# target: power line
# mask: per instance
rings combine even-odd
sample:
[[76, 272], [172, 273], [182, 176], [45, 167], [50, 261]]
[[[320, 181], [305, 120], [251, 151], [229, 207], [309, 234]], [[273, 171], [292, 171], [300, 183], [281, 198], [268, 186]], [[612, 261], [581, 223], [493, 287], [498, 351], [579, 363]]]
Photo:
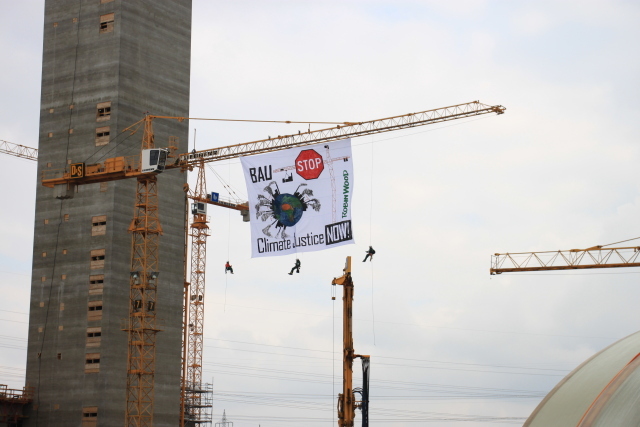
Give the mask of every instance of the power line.
[[[501, 334], [536, 336], [547, 337], [570, 338], [595, 339], [609, 340], [618, 338], [595, 336], [565, 335], [553, 334], [549, 334], [530, 332], [505, 331], [455, 327], [439, 326], [426, 326], [415, 323], [399, 322], [386, 321], [376, 320], [376, 324], [382, 323], [387, 324], [414, 326], [422, 328], [427, 328], [451, 330], [456, 330], [474, 332], [479, 332]], [[231, 306], [251, 309], [284, 313], [295, 314], [306, 316], [322, 317], [326, 318], [330, 316], [324, 314], [295, 312], [291, 311], [271, 309], [262, 307], [253, 307], [234, 304], [227, 304], [227, 306]], [[371, 319], [365, 319], [353, 318], [353, 321], [364, 322], [371, 322]], [[220, 304], [222, 303], [214, 302], [211, 304]], [[340, 315], [337, 319], [342, 319]]]
[[17, 323], [27, 324], [29, 322], [21, 321], [6, 319], [0, 319], [0, 321], [4, 321], [8, 322]]
[[22, 312], [13, 311], [7, 310], [0, 310], [0, 311], [5, 312], [19, 314], [24, 315], [28, 315], [28, 313]]
[[[519, 366], [515, 365], [499, 365], [472, 363], [460, 362], [444, 361], [425, 359], [406, 358], [389, 356], [383, 356], [375, 354], [371, 355], [377, 359], [383, 359], [400, 360], [448, 364], [471, 366], [476, 366], [495, 367], [511, 369], [523, 369], [534, 370], [551, 371], [566, 372], [566, 369], [540, 368]], [[330, 350], [321, 350], [286, 346], [267, 344], [255, 343], [243, 341], [230, 340], [206, 338], [207, 340], [211, 340], [229, 342], [260, 346], [281, 348], [315, 352], [324, 353], [332, 353]]]

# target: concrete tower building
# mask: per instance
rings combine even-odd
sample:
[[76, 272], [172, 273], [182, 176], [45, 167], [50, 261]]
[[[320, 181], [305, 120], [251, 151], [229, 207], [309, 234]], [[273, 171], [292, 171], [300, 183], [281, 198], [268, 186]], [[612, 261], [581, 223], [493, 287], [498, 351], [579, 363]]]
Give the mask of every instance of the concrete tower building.
[[[133, 216], [136, 184], [135, 179], [79, 186], [70, 199], [59, 199], [51, 188], [39, 186], [37, 191], [27, 370], [27, 385], [35, 387], [34, 403], [28, 410], [24, 426], [122, 426], [125, 420], [127, 372], [127, 333], [122, 330], [129, 315], [129, 289], [131, 254], [131, 236], [127, 231]], [[138, 155], [141, 145], [142, 129], [133, 135], [121, 131], [149, 114], [188, 117], [190, 72], [191, 0], [46, 0], [38, 165], [38, 173], [67, 168], [70, 163], [97, 163], [108, 157]], [[183, 298], [184, 198], [182, 187], [186, 177], [177, 170], [159, 175], [158, 183], [160, 218], [164, 232], [161, 239], [156, 311], [161, 331], [157, 334], [154, 425], [175, 427], [179, 419], [181, 332]], [[155, 120], [155, 147], [166, 147], [170, 136], [179, 137], [179, 152], [187, 152], [188, 123], [184, 122]]]

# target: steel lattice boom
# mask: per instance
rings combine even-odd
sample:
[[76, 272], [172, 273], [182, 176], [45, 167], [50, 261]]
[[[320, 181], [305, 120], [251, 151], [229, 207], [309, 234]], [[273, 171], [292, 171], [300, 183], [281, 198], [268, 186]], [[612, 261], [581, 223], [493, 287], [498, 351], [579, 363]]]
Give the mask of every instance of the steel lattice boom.
[[30, 160], [34, 160], [37, 161], [38, 155], [38, 149], [12, 143], [4, 140], [0, 140], [0, 153], [3, 153]]
[[221, 147], [215, 149], [198, 151], [180, 155], [175, 166], [184, 167], [195, 164], [199, 161], [209, 162], [279, 150], [288, 148], [332, 141], [392, 131], [453, 120], [491, 113], [502, 114], [507, 110], [502, 106], [490, 106], [476, 101], [468, 103], [381, 119], [355, 123], [349, 123], [331, 128], [265, 139], [252, 142]]
[[640, 267], [640, 247], [629, 247], [607, 248], [600, 245], [585, 249], [578, 249], [551, 251], [496, 254], [492, 255], [490, 275], [513, 272], [520, 272], [585, 269], [602, 268], [635, 267]]

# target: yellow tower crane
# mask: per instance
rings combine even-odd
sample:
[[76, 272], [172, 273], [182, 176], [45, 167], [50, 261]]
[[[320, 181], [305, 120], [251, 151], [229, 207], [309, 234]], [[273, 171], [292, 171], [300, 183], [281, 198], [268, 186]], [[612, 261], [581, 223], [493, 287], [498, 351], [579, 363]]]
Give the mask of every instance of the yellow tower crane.
[[183, 327], [183, 342], [181, 394], [181, 419], [180, 426], [184, 426], [186, 422], [196, 422], [201, 420], [203, 406], [201, 400], [202, 392], [202, 356], [203, 346], [204, 318], [205, 279], [206, 267], [206, 246], [209, 230], [205, 204], [202, 200], [207, 196], [204, 165], [201, 161], [197, 168], [198, 173], [196, 183], [195, 191], [189, 195], [193, 201], [191, 212], [192, 218], [188, 233], [191, 242], [189, 282], [185, 282], [185, 296]]
[[190, 243], [189, 264], [185, 256], [185, 279], [184, 296], [181, 385], [181, 416], [180, 427], [190, 423], [198, 423], [203, 421], [203, 410], [206, 406], [203, 401], [203, 395], [206, 391], [202, 384], [204, 317], [206, 258], [206, 249], [209, 230], [206, 206], [212, 204], [240, 211], [248, 221], [248, 204], [221, 200], [213, 200], [207, 192], [204, 162], [200, 161], [197, 165], [197, 178], [195, 188], [191, 189], [185, 185], [188, 200], [192, 200], [191, 207], [187, 206], [187, 214], [191, 214], [192, 221], [187, 228], [186, 248]]
[[[202, 420], [202, 410], [206, 405], [202, 405], [202, 395], [204, 391], [202, 385], [202, 362], [204, 311], [204, 302], [206, 254], [206, 239], [208, 235], [208, 220], [203, 208], [204, 204], [211, 204], [240, 211], [244, 218], [248, 221], [248, 204], [224, 200], [213, 200], [207, 196], [204, 168], [203, 162], [197, 166], [198, 174], [196, 187], [194, 192], [185, 183], [185, 191], [187, 195], [187, 208], [189, 199], [194, 201], [191, 209], [192, 219], [191, 223], [185, 226], [186, 233], [185, 244], [185, 280], [183, 314], [183, 322], [181, 394], [181, 426], [189, 422], [197, 422]], [[0, 152], [22, 158], [37, 161], [38, 149], [0, 140]], [[189, 240], [191, 244], [190, 263], [186, 259]], [[33, 396], [33, 388], [24, 387], [30, 392]]]
[[[153, 425], [153, 402], [155, 363], [155, 341], [158, 330], [155, 307], [158, 272], [158, 252], [159, 238], [162, 233], [158, 210], [157, 173], [170, 169], [188, 170], [205, 163], [313, 144], [410, 128], [492, 113], [503, 114], [506, 109], [501, 105], [491, 106], [475, 101], [467, 103], [363, 122], [346, 122], [335, 127], [289, 135], [175, 155], [175, 148], [170, 140], [168, 148], [155, 148], [152, 122], [157, 119], [184, 120], [196, 118], [157, 116], [150, 115], [128, 128], [134, 131], [140, 124], [144, 125], [141, 154], [136, 156], [107, 158], [104, 162], [92, 164], [72, 163], [64, 170], [45, 170], [42, 176], [42, 185], [53, 188], [57, 198], [72, 197], [76, 185], [135, 178], [138, 182], [136, 192], [134, 216], [129, 231], [132, 235], [129, 318], [128, 325], [125, 329], [128, 333], [127, 391], [126, 426], [144, 427]], [[176, 159], [172, 164], [166, 161], [172, 158]]]

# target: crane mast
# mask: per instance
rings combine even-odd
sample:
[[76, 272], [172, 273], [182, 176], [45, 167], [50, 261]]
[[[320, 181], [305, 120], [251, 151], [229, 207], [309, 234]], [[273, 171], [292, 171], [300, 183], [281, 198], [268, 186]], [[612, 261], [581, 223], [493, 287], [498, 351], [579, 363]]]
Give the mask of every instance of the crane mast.
[[[170, 142], [170, 149], [155, 149], [152, 124], [155, 119], [188, 120], [183, 117], [148, 116], [126, 129], [135, 132], [140, 124], [144, 125], [141, 154], [136, 156], [107, 158], [103, 163], [71, 163], [68, 169], [43, 171], [41, 185], [56, 189], [56, 194], [73, 194], [72, 187], [79, 185], [133, 178], [138, 180], [134, 217], [129, 230], [132, 235], [129, 320], [127, 328], [128, 340], [126, 427], [145, 427], [153, 425], [153, 415], [156, 335], [158, 331], [155, 307], [158, 273], [159, 238], [162, 233], [158, 212], [158, 194], [156, 174], [164, 169], [178, 169], [185, 171], [206, 163], [348, 138], [382, 133], [493, 113], [500, 115], [506, 110], [502, 105], [491, 106], [475, 101], [469, 103], [363, 122], [347, 122], [332, 128], [303, 132], [245, 143], [180, 154], [172, 164], [165, 164], [164, 159], [173, 157], [175, 149]], [[189, 380], [201, 379], [202, 331], [196, 339], [185, 332], [184, 336], [189, 339], [189, 347], [198, 350], [183, 357], [182, 410], [181, 418], [183, 422]], [[204, 299], [204, 265], [197, 259], [194, 267], [202, 266], [202, 276], [196, 273], [194, 289], [188, 289], [185, 282], [185, 305], [194, 294], [198, 303], [200, 295]], [[191, 227], [195, 245], [206, 239], [206, 224], [200, 221], [196, 227]], [[142, 157], [143, 153], [156, 157], [155, 168], [150, 172], [144, 166], [149, 157]], [[343, 405], [354, 405], [352, 390], [343, 394]], [[196, 320], [203, 315], [203, 305], [199, 303], [193, 314]], [[191, 306], [182, 308], [190, 315], [189, 324], [183, 321], [183, 328], [191, 327]], [[202, 293], [193, 293], [201, 279]], [[246, 206], [236, 205], [231, 209], [246, 210]], [[344, 407], [343, 412], [349, 414], [352, 406]], [[203, 250], [206, 245], [196, 247], [196, 252]], [[202, 199], [202, 194], [194, 196]], [[187, 298], [187, 290], [191, 296]]]
[[[186, 227], [185, 250], [185, 279], [189, 268], [189, 282], [185, 282], [183, 317], [183, 327], [181, 385], [181, 406], [180, 427], [205, 422], [207, 422], [205, 409], [210, 407], [203, 395], [207, 392], [202, 381], [205, 289], [206, 259], [206, 245], [209, 234], [208, 219], [206, 211], [206, 205], [213, 205], [240, 211], [244, 220], [248, 222], [248, 202], [243, 203], [224, 200], [212, 200], [207, 193], [204, 163], [200, 162], [196, 167], [198, 175], [195, 190], [191, 191], [188, 185], [184, 185], [187, 196], [187, 214], [192, 216], [191, 224]], [[190, 249], [188, 253], [190, 262], [187, 263], [187, 247], [190, 241]], [[189, 199], [194, 203], [189, 206]]]
[[207, 199], [206, 181], [204, 167], [204, 163], [200, 162], [197, 168], [198, 173], [195, 190], [191, 198], [194, 202], [191, 211], [192, 218], [189, 235], [191, 243], [190, 260], [190, 284], [186, 301], [188, 308], [185, 312], [184, 323], [189, 332], [185, 334], [186, 340], [183, 344], [186, 355], [186, 362], [183, 368], [183, 388], [181, 402], [181, 427], [190, 422], [198, 422], [202, 420], [202, 395], [204, 391], [202, 387], [202, 367], [204, 316], [206, 257], [206, 247], [209, 230], [205, 204], [198, 200]]
[[575, 249], [567, 250], [494, 254], [491, 258], [490, 274], [495, 275], [504, 273], [585, 269], [631, 267], [640, 267], [640, 247], [625, 247], [607, 248], [603, 246], [595, 246], [585, 249]]
[[[156, 336], [159, 331], [156, 320], [156, 301], [157, 281], [159, 273], [159, 240], [162, 230], [159, 215], [157, 176], [152, 174], [138, 176], [137, 181], [134, 216], [128, 231], [132, 234], [130, 281], [129, 315], [128, 326], [124, 329], [128, 334], [127, 384], [125, 426], [130, 427], [151, 427], [153, 423], [154, 389]], [[153, 148], [153, 137], [152, 122], [147, 122], [145, 127], [142, 149]]]

